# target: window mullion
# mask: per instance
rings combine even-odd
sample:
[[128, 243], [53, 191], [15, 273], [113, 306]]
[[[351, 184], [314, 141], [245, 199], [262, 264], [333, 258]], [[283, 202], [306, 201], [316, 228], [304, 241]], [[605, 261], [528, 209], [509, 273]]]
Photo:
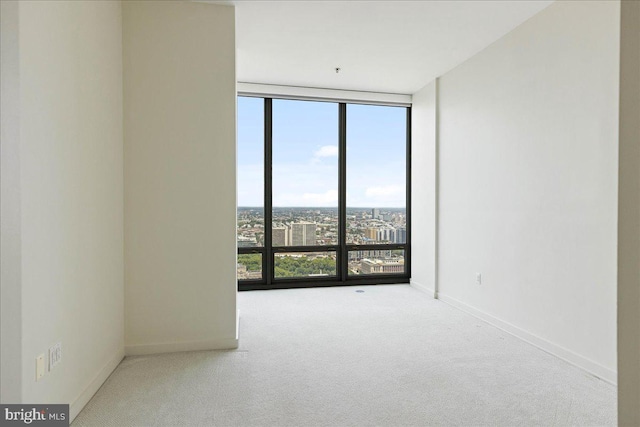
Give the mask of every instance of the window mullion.
[[346, 159], [346, 103], [339, 103], [339, 132], [338, 136], [339, 142], [339, 178], [338, 182], [339, 188], [338, 212], [339, 230], [339, 239], [340, 251], [337, 253], [340, 259], [338, 263], [339, 272], [338, 276], [344, 283], [348, 277], [348, 252], [346, 246], [346, 191], [347, 185], [346, 180], [347, 172], [346, 168], [347, 164]]
[[265, 221], [264, 228], [264, 237], [265, 253], [263, 259], [263, 278], [267, 286], [271, 285], [274, 276], [273, 267], [272, 232], [272, 137], [272, 98], [265, 98], [264, 111], [264, 207], [265, 211], [264, 214]]

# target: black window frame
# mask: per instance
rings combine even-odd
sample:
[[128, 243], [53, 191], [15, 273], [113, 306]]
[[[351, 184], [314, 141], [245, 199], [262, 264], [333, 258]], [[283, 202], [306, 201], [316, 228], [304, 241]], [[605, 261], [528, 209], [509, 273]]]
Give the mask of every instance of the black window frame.
[[[261, 253], [262, 257], [262, 279], [246, 279], [238, 280], [238, 291], [338, 286], [348, 286], [409, 283], [411, 274], [411, 106], [346, 102], [317, 99], [307, 99], [311, 101], [322, 101], [338, 104], [338, 158], [339, 168], [338, 185], [339, 189], [338, 204], [338, 245], [292, 246], [272, 247], [273, 214], [272, 197], [273, 112], [272, 103], [273, 99], [288, 99], [283, 97], [269, 97], [239, 94], [238, 96], [260, 98], [264, 100], [264, 189], [264, 247], [237, 247], [237, 255]], [[346, 201], [347, 187], [347, 104], [382, 105], [406, 109], [406, 243], [390, 244], [377, 244], [359, 245], [346, 243], [347, 211]], [[293, 253], [296, 252], [336, 252], [336, 275], [330, 277], [299, 277], [275, 278], [274, 259], [276, 253]], [[350, 251], [365, 251], [369, 250], [404, 250], [404, 274], [386, 273], [348, 275], [348, 256]], [[306, 101], [298, 98], [294, 100]]]

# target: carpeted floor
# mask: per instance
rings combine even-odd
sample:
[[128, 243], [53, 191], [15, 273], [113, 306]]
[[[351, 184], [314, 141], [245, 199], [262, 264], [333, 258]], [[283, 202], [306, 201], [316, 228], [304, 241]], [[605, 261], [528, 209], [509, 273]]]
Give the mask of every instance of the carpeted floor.
[[243, 292], [239, 296], [240, 320], [240, 348], [236, 351], [191, 352], [126, 358], [75, 420], [74, 426], [412, 426], [437, 425], [478, 426], [595, 426], [616, 424], [616, 388], [561, 360], [406, 285], [379, 286]]

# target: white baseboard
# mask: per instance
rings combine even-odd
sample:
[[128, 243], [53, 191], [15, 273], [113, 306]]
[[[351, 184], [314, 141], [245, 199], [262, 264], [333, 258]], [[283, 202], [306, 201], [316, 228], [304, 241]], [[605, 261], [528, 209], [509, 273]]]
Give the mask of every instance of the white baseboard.
[[558, 345], [534, 335], [520, 328], [484, 312], [474, 308], [454, 298], [438, 293], [437, 298], [442, 301], [498, 328], [563, 360], [613, 385], [617, 385], [617, 373], [614, 371]]
[[435, 289], [422, 284], [418, 283], [413, 280], [410, 280], [410, 286], [411, 286], [420, 291], [426, 293], [430, 296], [434, 298], [437, 298], [437, 293], [436, 295]]
[[70, 409], [69, 422], [72, 422], [111, 374], [120, 363], [124, 357], [124, 351], [122, 348], [98, 373], [90, 383], [70, 405]]
[[189, 351], [214, 350], [237, 349], [239, 341], [237, 336], [234, 338], [224, 338], [212, 340], [196, 341], [185, 342], [165, 343], [147, 344], [131, 345], [125, 346], [125, 352], [126, 356], [143, 355]]

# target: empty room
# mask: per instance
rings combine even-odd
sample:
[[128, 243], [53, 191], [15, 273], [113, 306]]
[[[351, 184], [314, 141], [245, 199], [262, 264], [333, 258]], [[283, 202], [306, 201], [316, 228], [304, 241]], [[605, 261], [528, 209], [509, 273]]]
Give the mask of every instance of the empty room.
[[159, 426], [640, 426], [640, 2], [634, 0], [232, 1], [1, 0], [0, 5], [0, 425]]

